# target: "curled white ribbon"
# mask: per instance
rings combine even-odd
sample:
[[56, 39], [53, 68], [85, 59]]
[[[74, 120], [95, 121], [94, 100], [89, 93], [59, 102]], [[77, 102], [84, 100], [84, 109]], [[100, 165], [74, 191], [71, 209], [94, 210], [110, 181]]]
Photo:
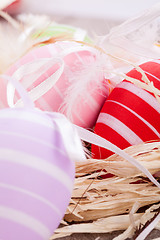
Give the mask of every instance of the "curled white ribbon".
[[98, 146], [104, 148], [113, 152], [117, 154], [128, 161], [142, 172], [150, 179], [150, 181], [154, 183], [158, 188], [160, 188], [160, 184], [159, 183], [146, 168], [141, 165], [138, 161], [131, 156], [126, 153], [126, 152], [122, 150], [118, 147], [107, 140], [101, 137], [96, 134], [89, 131], [83, 128], [76, 125], [75, 126], [76, 128], [80, 137], [82, 140]]
[[150, 232], [154, 229], [160, 220], [160, 212], [155, 219], [142, 231], [136, 239], [137, 240], [142, 240], [146, 239], [146, 238]]
[[70, 159], [75, 162], [76, 161], [85, 161], [86, 159], [80, 139], [78, 134], [74, 126], [63, 114], [55, 112], [45, 112], [54, 122], [56, 125], [56, 127], [61, 135], [65, 148]]
[[[87, 51], [96, 56], [98, 52], [97, 49], [81, 44], [76, 44], [78, 43], [71, 42], [71, 46], [67, 46], [69, 47], [63, 49], [63, 45], [64, 44], [60, 45], [62, 49], [61, 53], [54, 57], [48, 58], [42, 58], [34, 60], [21, 66], [13, 73], [12, 77], [18, 81], [22, 81], [20, 80], [23, 79], [22, 84], [24, 87], [26, 89], [32, 86], [33, 84], [41, 75], [46, 73], [48, 69], [55, 65], [56, 64], [60, 65], [59, 66], [58, 70], [53, 73], [50, 77], [48, 77], [41, 83], [28, 92], [28, 93], [30, 97], [33, 102], [37, 100], [46, 93], [54, 86], [61, 76], [64, 70], [65, 63], [63, 60], [64, 57], [68, 55], [73, 53], [77, 53], [83, 51]], [[7, 88], [7, 100], [10, 107], [19, 106], [17, 107], [22, 106], [22, 102], [21, 99], [16, 102], [16, 104], [14, 104], [14, 100], [15, 90], [14, 86], [10, 83], [8, 83]]]
[[[0, 75], [0, 78], [4, 79], [4, 80], [9, 82], [10, 86], [12, 86], [14, 90], [15, 88], [22, 99], [23, 103], [25, 108], [29, 108], [31, 109], [35, 107], [33, 102], [28, 95], [28, 94], [21, 84], [12, 77], [4, 74], [2, 75]], [[8, 101], [10, 101], [10, 96], [8, 96]]]
[[[26, 64], [22, 66], [13, 74], [13, 78], [17, 80], [19, 82], [22, 77], [26, 77], [25, 78], [22, 84], [23, 84], [24, 88], [26, 89], [34, 83], [41, 75], [46, 73], [47, 69], [51, 68], [53, 65], [58, 64], [60, 66], [57, 71], [55, 71], [52, 75], [48, 77], [41, 83], [28, 92], [29, 97], [30, 97], [33, 102], [40, 98], [42, 96], [52, 88], [56, 83], [62, 74], [64, 70], [64, 62], [62, 59], [58, 58], [42, 58], [44, 59], [39, 59], [35, 61]], [[11, 107], [18, 106], [18, 107], [22, 105], [22, 99], [18, 100], [16, 104], [14, 104], [14, 100], [15, 88], [11, 83], [8, 83], [7, 88], [7, 97], [8, 105]], [[27, 78], [28, 74], [30, 76]]]

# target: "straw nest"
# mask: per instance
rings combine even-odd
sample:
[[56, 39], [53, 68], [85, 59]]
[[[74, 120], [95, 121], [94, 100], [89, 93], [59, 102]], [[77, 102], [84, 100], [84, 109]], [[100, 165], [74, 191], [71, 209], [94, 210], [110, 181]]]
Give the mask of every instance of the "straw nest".
[[[63, 225], [57, 229], [51, 239], [55, 239], [76, 233], [106, 233], [119, 230], [127, 230], [115, 240], [126, 239], [129, 237], [133, 237], [152, 221], [160, 211], [160, 189], [154, 185], [135, 167], [117, 155], [115, 154], [104, 160], [89, 159], [85, 162], [76, 162], [76, 175], [74, 188], [69, 206], [64, 217]], [[160, 141], [155, 142], [151, 142], [140, 145], [130, 147], [125, 150], [128, 154], [132, 156], [151, 172], [152, 175], [158, 180], [160, 180]], [[112, 173], [112, 177], [106, 177], [106, 172]], [[160, 230], [160, 221], [155, 227]]]

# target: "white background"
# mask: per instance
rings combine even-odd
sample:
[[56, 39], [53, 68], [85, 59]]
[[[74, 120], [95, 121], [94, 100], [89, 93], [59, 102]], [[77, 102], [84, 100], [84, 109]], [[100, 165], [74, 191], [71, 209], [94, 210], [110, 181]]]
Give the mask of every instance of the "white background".
[[44, 13], [60, 15], [65, 15], [85, 17], [92, 18], [103, 18], [123, 20], [143, 11], [144, 9], [148, 8], [154, 4], [160, 2], [159, 0], [22, 0], [24, 3], [23, 7], [23, 11], [31, 11], [35, 13]]
[[57, 22], [62, 24], [66, 24], [86, 29], [91, 36], [97, 36], [107, 34], [112, 27], [121, 23], [127, 19], [141, 13], [155, 4], [160, 3], [160, 0], [21, 0], [23, 4], [20, 9], [20, 12], [24, 12], [38, 14], [48, 14]]

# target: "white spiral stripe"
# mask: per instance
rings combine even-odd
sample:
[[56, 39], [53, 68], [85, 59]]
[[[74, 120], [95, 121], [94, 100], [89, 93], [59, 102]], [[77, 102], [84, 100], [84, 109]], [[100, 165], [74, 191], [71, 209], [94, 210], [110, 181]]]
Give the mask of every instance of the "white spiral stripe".
[[160, 78], [159, 78], [152, 74], [146, 71], [144, 71], [144, 72], [158, 81], [160, 81]]
[[63, 92], [61, 92], [59, 88], [55, 85], [53, 87], [55, 91], [56, 91], [61, 99], [64, 100], [64, 96]]
[[42, 137], [41, 139], [39, 138], [34, 138], [33, 136], [20, 133], [16, 132], [12, 132], [4, 131], [0, 130], [0, 135], [8, 135], [8, 139], [9, 137], [10, 136], [14, 136], [16, 140], [16, 136], [18, 138], [22, 138], [28, 140], [29, 140], [30, 144], [31, 142], [31, 141], [35, 143], [37, 143], [49, 148], [53, 149], [51, 150], [56, 150], [57, 152], [61, 154], [65, 157], [66, 157], [66, 153], [64, 152], [63, 152], [62, 148], [60, 148], [56, 147], [53, 143], [50, 143], [46, 141], [43, 141]]
[[41, 202], [42, 202], [51, 208], [54, 212], [55, 215], [55, 211], [56, 213], [61, 219], [62, 214], [57, 207], [50, 202], [46, 199], [42, 197], [41, 196], [27, 190], [11, 185], [10, 184], [0, 183], [0, 188], [8, 189], [14, 191], [22, 193], [38, 200]]
[[138, 118], [147, 126], [158, 136], [159, 139], [160, 137], [160, 133], [147, 121], [139, 115], [134, 111], [123, 104], [113, 100], [109, 100], [106, 102], [112, 102], [121, 106], [126, 109], [133, 114]]
[[[3, 119], [8, 119], [13, 120], [11, 119], [17, 120], [15, 119], [20, 120], [28, 121], [33, 123], [40, 124], [44, 126], [55, 130], [55, 128], [53, 122], [48, 117], [48, 121], [46, 121], [47, 119], [46, 115], [43, 116], [45, 117], [41, 117], [40, 114], [44, 114], [42, 111], [37, 109], [36, 111], [34, 108], [34, 111], [19, 111], [19, 110], [14, 108], [14, 109], [15, 110], [11, 111], [2, 110], [0, 116], [0, 120]], [[17, 115], [16, 113], [17, 110]]]
[[51, 113], [52, 109], [50, 105], [49, 105], [43, 97], [42, 95], [42, 97], [38, 99], [38, 104], [40, 105], [41, 109], [45, 110], [46, 111], [50, 111]]
[[143, 142], [142, 139], [137, 136], [133, 131], [120, 121], [114, 117], [106, 113], [100, 113], [100, 115], [97, 122], [100, 123], [102, 123], [108, 126], [118, 133], [120, 135], [127, 141], [132, 145], [136, 145], [137, 143], [141, 143]]
[[151, 95], [151, 94], [144, 90], [140, 88], [136, 88], [138, 87], [133, 84], [128, 82], [121, 82], [121, 84], [116, 88], [121, 88], [127, 90], [140, 98], [147, 103], [154, 109], [159, 113], [160, 113], [160, 105], [158, 101], [157, 102], [156, 98]]
[[160, 60], [159, 59], [155, 59], [151, 61], [154, 63], [156, 63], [160, 64]]
[[0, 161], [7, 161], [21, 165], [23, 165], [40, 171], [53, 178], [57, 180], [67, 188], [69, 192], [71, 191], [72, 187], [72, 181], [69, 177], [64, 171], [52, 164], [51, 164], [45, 160], [26, 153], [18, 151], [5, 148], [1, 148], [0, 151]]
[[3, 206], [0, 206], [0, 218], [6, 219], [14, 222], [24, 226], [35, 232], [43, 238], [41, 239], [47, 239], [47, 236], [50, 237], [51, 233], [51, 232], [46, 226], [36, 219], [30, 216], [29, 215], [17, 210]]
[[[22, 66], [17, 70], [16, 69], [17, 77], [15, 75], [15, 79], [17, 79], [21, 74], [19, 73], [23, 72], [23, 76], [30, 74], [30, 78], [23, 79], [23, 85], [26, 89], [36, 81], [42, 74], [46, 74], [46, 79], [38, 85], [29, 91], [28, 93], [32, 101], [36, 101], [38, 99], [51, 89], [59, 79], [63, 72], [64, 68], [64, 63], [62, 59], [53, 57], [51, 58], [44, 58], [36, 59], [36, 61], [34, 61], [27, 63]], [[12, 101], [10, 101], [10, 106], [14, 106], [13, 100], [14, 98], [15, 89], [13, 86], [9, 85], [8, 86], [10, 89], [10, 94]], [[60, 65], [58, 69], [50, 76], [49, 77], [47, 72], [48, 72], [51, 67], [57, 63]], [[21, 106], [23, 104], [22, 103], [21, 99], [17, 101], [15, 105]], [[14, 72], [13, 77], [15, 74]], [[40, 71], [37, 70], [41, 69], [40, 70]]]

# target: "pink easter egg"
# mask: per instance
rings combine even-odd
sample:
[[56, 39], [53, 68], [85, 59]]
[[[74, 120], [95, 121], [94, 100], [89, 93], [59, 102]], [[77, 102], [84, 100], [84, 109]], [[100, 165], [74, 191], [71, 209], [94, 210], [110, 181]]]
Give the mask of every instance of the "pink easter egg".
[[[122, 149], [132, 145], [140, 144], [146, 141], [157, 140], [160, 138], [160, 104], [157, 100], [153, 94], [137, 86], [126, 80], [125, 80], [116, 86], [116, 87], [111, 93], [104, 105], [98, 118], [95, 128], [95, 133], [101, 136]], [[156, 88], [160, 89], [160, 60], [150, 61], [139, 66], [143, 69], [149, 80], [153, 83]], [[113, 153], [97, 146], [93, 145], [92, 148], [93, 158], [106, 158]], [[142, 76], [140, 72], [133, 68], [127, 75], [133, 78], [141, 80]]]
[[70, 199], [74, 181], [74, 176], [75, 168], [73, 159], [78, 151], [79, 157], [83, 159], [84, 155], [80, 141], [75, 133], [71, 124], [63, 115], [56, 113], [50, 115], [38, 110], [16, 108], [14, 109], [4, 109], [0, 111], [0, 200], [0, 239], [9, 240], [21, 239], [26, 240], [32, 239], [37, 240], [45, 240], [49, 239], [59, 224], [64, 215]]
[[[95, 49], [76, 42], [62, 41], [36, 48], [28, 53], [13, 65], [7, 72], [8, 75], [18, 78], [27, 91], [31, 91], [42, 84], [52, 76], [56, 71], [60, 69], [60, 58], [64, 63], [64, 68], [62, 74], [54, 85], [44, 94], [35, 101], [36, 107], [48, 111], [55, 111], [64, 113], [73, 123], [86, 128], [93, 128], [101, 108], [105, 100], [109, 93], [109, 89], [106, 87], [106, 83], [103, 75], [101, 71], [97, 71], [97, 73], [91, 72], [88, 70], [96, 61], [96, 54], [94, 54]], [[31, 74], [27, 73], [28, 65], [40, 60], [47, 61], [47, 58], [51, 62], [55, 58], [51, 67], [42, 67], [34, 72], [34, 65], [33, 65]], [[30, 76], [35, 81], [30, 83], [30, 78]], [[89, 80], [84, 78], [89, 74]], [[44, 91], [47, 86], [47, 81], [44, 87]], [[94, 66], [92, 71], [96, 70]], [[39, 70], [40, 74], [36, 75]], [[5, 95], [3, 99], [6, 99]]]

